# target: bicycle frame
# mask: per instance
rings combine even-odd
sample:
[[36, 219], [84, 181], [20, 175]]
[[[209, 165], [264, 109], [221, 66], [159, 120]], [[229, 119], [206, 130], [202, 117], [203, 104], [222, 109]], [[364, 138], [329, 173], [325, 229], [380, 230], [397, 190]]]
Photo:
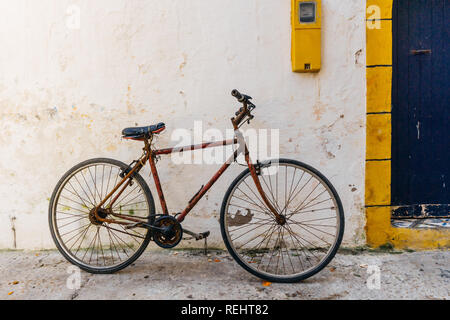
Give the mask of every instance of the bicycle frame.
[[[234, 153], [222, 166], [201, 190], [196, 193], [189, 202], [185, 209], [177, 216], [177, 221], [182, 222], [189, 213], [210, 189], [228, 168], [238, 155], [238, 149]], [[164, 155], [168, 155], [174, 153], [182, 153], [188, 151], [202, 150], [203, 149], [218, 147], [238, 144], [237, 138], [233, 140], [226, 140], [219, 142], [212, 142], [178, 148], [171, 148], [152, 151], [155, 156]], [[166, 203], [158, 175], [154, 158], [151, 158], [150, 163], [151, 170], [164, 214], [168, 214]]]
[[128, 225], [128, 223], [100, 217], [98, 211], [114, 194], [118, 189], [122, 187], [118, 194], [112, 199], [107, 208], [113, 216], [133, 222], [142, 222], [142, 220], [122, 215], [112, 212], [112, 206], [124, 191], [132, 182], [132, 178], [133, 174], [138, 173], [145, 165], [148, 160], [151, 171], [156, 188], [163, 213], [163, 215], [169, 215], [169, 213], [156, 166], [156, 160], [158, 156], [204, 149], [218, 147], [224, 147], [230, 145], [239, 145], [239, 147], [234, 153], [222, 166], [201, 190], [194, 195], [184, 210], [176, 215], [176, 219], [181, 223], [197, 204], [235, 160], [243, 149], [246, 162], [256, 186], [264, 202], [269, 210], [274, 214], [275, 218], [279, 221], [283, 220], [266, 196], [264, 191], [260, 183], [257, 170], [251, 161], [248, 149], [242, 134], [238, 129], [235, 132], [237, 138], [230, 140], [226, 140], [218, 142], [211, 142], [195, 145], [180, 147], [152, 150], [151, 145], [153, 137], [141, 139], [145, 142], [144, 154], [119, 183], [95, 209], [95, 214], [97, 219], [102, 222]]

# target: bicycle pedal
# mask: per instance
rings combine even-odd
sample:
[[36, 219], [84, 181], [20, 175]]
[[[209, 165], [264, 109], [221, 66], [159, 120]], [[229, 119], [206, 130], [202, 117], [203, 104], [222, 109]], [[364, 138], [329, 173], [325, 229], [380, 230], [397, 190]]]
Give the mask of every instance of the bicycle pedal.
[[207, 232], [200, 233], [200, 234], [203, 240], [204, 239], [205, 239], [210, 236], [210, 231], [205, 231]]
[[204, 239], [205, 239], [210, 235], [210, 231], [208, 231], [201, 233], [195, 233], [189, 230], [185, 229], [183, 229], [183, 232], [191, 236], [196, 240], [198, 241]]

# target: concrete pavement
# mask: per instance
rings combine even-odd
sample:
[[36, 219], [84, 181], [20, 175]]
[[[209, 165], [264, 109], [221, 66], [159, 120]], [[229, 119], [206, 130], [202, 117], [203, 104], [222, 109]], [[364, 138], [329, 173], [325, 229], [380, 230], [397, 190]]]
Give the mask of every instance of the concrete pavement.
[[364, 250], [342, 250], [325, 270], [300, 284], [282, 284], [266, 283], [246, 272], [224, 251], [209, 251], [209, 257], [196, 250], [170, 251], [159, 251], [147, 250], [133, 265], [114, 275], [92, 275], [84, 272], [80, 273], [79, 289], [77, 286], [77, 271], [56, 251], [23, 252], [19, 251], [0, 251], [0, 299], [201, 299], [240, 299], [244, 300], [255, 299], [449, 299], [450, 281], [450, 251], [412, 252], [376, 252]]

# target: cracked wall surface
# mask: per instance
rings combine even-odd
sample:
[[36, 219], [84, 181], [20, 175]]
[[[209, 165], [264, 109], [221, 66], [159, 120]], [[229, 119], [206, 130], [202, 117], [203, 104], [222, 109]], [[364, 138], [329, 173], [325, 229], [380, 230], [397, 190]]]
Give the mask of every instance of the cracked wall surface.
[[[253, 96], [257, 107], [252, 127], [258, 129], [280, 129], [280, 155], [285, 158], [293, 158], [317, 167], [334, 184], [342, 199], [346, 215], [345, 245], [360, 245], [364, 243], [364, 185], [366, 104], [365, 35], [365, 2], [357, 0], [323, 0], [322, 69], [319, 74], [295, 74], [291, 72], [290, 49], [290, 1], [260, 0], [196, 0], [182, 1], [134, 0], [82, 1], [50, 0], [34, 1], [19, 0], [12, 2], [0, 2], [0, 38], [3, 44], [0, 53], [0, 200], [0, 248], [36, 249], [55, 248], [48, 229], [47, 216], [49, 198], [60, 177], [74, 165], [89, 158], [106, 157], [130, 162], [141, 154], [141, 144], [121, 140], [121, 130], [125, 127], [165, 122], [168, 130], [157, 140], [160, 147], [173, 146], [171, 131], [180, 128], [192, 129], [195, 121], [203, 121], [203, 129], [216, 128], [224, 131], [232, 126], [229, 121], [237, 106], [229, 91], [236, 88]], [[158, 164], [169, 210], [176, 213], [183, 208], [194, 192], [218, 170], [217, 165], [180, 167], [165, 157]], [[211, 231], [210, 246], [223, 247], [218, 222], [221, 202], [227, 187], [244, 168], [235, 165], [214, 187], [186, 220], [186, 226], [195, 231]], [[70, 23], [73, 4], [80, 9], [79, 27]], [[143, 173], [156, 199], [156, 192], [147, 170]]]

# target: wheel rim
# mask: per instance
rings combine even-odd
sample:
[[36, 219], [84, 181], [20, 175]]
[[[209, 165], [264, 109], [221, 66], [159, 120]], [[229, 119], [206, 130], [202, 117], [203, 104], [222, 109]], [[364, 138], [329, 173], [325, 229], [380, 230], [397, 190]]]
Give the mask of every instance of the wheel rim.
[[329, 185], [313, 171], [296, 164], [281, 163], [273, 164], [269, 167], [263, 168], [259, 177], [261, 185], [273, 207], [286, 218], [286, 223], [282, 226], [276, 221], [273, 215], [262, 200], [252, 180], [250, 173], [245, 174], [234, 187], [230, 193], [225, 206], [224, 223], [225, 234], [233, 252], [249, 271], [259, 275], [273, 277], [280, 279], [298, 278], [316, 272], [326, 264], [339, 242], [341, 220], [339, 203]]
[[[122, 225], [97, 221], [93, 213], [95, 208], [112, 190], [120, 180], [121, 167], [108, 163], [97, 163], [85, 165], [71, 173], [64, 180], [56, 193], [52, 207], [52, 228], [60, 249], [69, 257], [82, 266], [94, 269], [114, 268], [133, 258], [148, 239], [148, 230], [143, 228], [127, 229]], [[133, 179], [133, 185], [128, 187], [119, 197], [112, 207], [112, 212], [138, 219], [148, 223], [151, 213], [151, 209], [143, 186], [138, 179]], [[111, 219], [115, 221], [128, 222], [127, 220], [115, 217], [106, 209], [118, 192], [116, 191], [99, 212], [99, 217]]]

